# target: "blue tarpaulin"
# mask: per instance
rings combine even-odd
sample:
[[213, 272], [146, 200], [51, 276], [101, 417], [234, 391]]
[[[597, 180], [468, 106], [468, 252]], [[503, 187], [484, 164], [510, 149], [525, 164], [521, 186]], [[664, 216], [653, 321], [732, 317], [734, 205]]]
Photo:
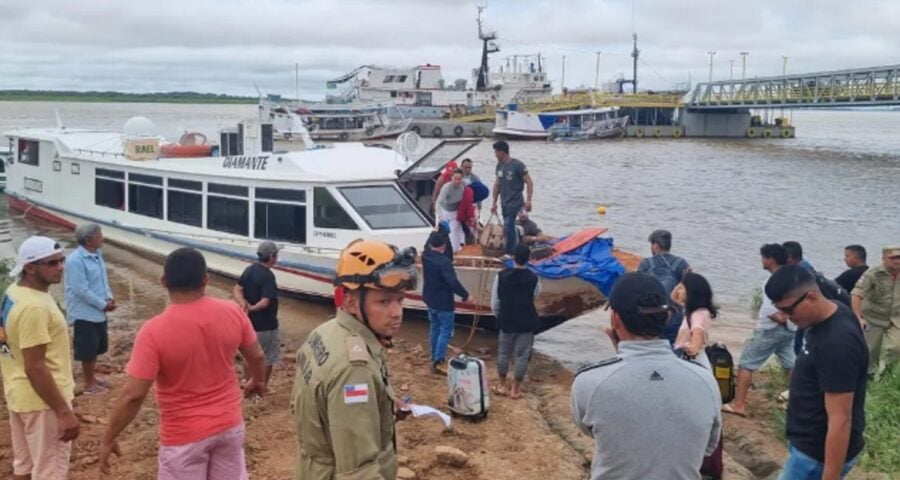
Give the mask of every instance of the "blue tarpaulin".
[[616, 280], [625, 273], [625, 267], [613, 256], [613, 240], [609, 238], [595, 238], [578, 248], [529, 265], [531, 269], [541, 277], [552, 278], [564, 278], [575, 276], [594, 285], [608, 298]]

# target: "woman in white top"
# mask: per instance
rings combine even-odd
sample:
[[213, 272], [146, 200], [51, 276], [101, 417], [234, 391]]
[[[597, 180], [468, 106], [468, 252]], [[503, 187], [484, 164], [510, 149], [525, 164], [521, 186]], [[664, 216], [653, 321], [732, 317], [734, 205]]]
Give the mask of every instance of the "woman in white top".
[[463, 180], [463, 171], [457, 168], [452, 174], [450, 181], [443, 184], [437, 198], [436, 202], [438, 209], [438, 221], [447, 221], [450, 226], [450, 231], [449, 235], [452, 247], [454, 252], [458, 251], [465, 242], [465, 235], [462, 226], [457, 218], [459, 205], [463, 198], [466, 186]]
[[685, 274], [680, 285], [673, 290], [672, 299], [683, 306], [685, 310], [685, 317], [678, 331], [675, 343], [675, 351], [683, 357], [710, 368], [710, 364], [705, 352], [706, 347], [709, 341], [708, 334], [712, 319], [717, 317], [718, 309], [713, 302], [713, 293], [707, 280], [701, 275], [689, 272]]

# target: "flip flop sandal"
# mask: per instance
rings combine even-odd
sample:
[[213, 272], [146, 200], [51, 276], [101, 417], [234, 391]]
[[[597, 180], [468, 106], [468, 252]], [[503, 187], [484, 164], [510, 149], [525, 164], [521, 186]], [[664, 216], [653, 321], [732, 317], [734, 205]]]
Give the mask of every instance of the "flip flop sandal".
[[500, 387], [495, 385], [491, 389], [493, 393], [499, 396], [508, 396], [509, 392], [506, 390]]
[[728, 414], [735, 415], [744, 418], [746, 418], [748, 414], [735, 411], [730, 405], [727, 404], [722, 406], [721, 411]]

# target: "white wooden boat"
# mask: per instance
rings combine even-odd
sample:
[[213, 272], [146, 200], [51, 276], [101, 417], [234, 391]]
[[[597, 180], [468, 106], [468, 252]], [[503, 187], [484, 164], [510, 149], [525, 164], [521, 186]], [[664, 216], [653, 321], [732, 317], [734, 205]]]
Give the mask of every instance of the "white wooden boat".
[[521, 111], [511, 105], [509, 108], [497, 110], [493, 132], [495, 136], [518, 139], [555, 139], [567, 140], [596, 139], [623, 136], [629, 120], [628, 116], [619, 116], [619, 107], [590, 108], [574, 110], [543, 112], [533, 112]]
[[[16, 162], [8, 166], [9, 183], [7, 189], [9, 207], [33, 217], [71, 228], [88, 221], [102, 225], [107, 240], [161, 258], [177, 247], [190, 246], [203, 251], [211, 271], [236, 278], [254, 258], [259, 241], [270, 239], [284, 245], [275, 274], [280, 288], [289, 293], [320, 299], [333, 299], [334, 267], [341, 248], [356, 238], [375, 238], [403, 247], [422, 247], [432, 230], [433, 220], [427, 213], [436, 174], [449, 161], [460, 157], [481, 140], [475, 139], [447, 139], [414, 161], [390, 147], [347, 143], [288, 152], [272, 150], [271, 128], [253, 121], [243, 122], [236, 131], [223, 131], [220, 145], [210, 146], [208, 156], [188, 157], [168, 156], [183, 150], [195, 154], [202, 149], [195, 145], [164, 145], [147, 118], [130, 119], [123, 132], [64, 129], [34, 129], [5, 132], [13, 139]], [[562, 279], [545, 279], [537, 304], [545, 329], [604, 304], [604, 296], [591, 284], [573, 277]], [[457, 318], [470, 323], [477, 318], [485, 328], [495, 327], [490, 311], [490, 288], [500, 265], [499, 259], [478, 256], [457, 258], [457, 273], [473, 299], [456, 303]], [[421, 312], [425, 310], [420, 291], [409, 293], [407, 308]]]

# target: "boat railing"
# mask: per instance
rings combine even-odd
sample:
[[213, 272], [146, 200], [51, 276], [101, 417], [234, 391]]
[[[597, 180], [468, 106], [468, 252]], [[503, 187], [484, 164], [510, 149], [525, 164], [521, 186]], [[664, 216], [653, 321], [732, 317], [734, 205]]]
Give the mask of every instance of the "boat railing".
[[72, 151], [79, 153], [84, 154], [105, 156], [108, 155], [115, 157], [119, 157], [126, 158], [124, 153], [97, 150], [78, 148], [76, 148]]

